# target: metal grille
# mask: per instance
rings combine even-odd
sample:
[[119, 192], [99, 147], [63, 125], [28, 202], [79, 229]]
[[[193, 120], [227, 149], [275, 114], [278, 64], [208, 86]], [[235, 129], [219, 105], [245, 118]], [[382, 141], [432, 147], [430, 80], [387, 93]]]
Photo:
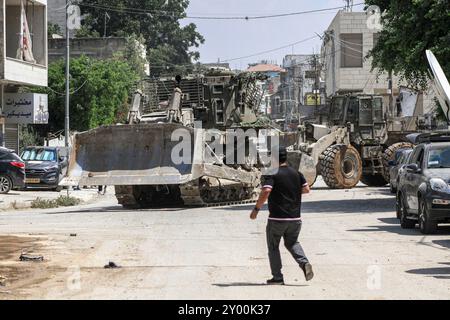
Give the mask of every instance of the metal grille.
[[5, 147], [9, 149], [15, 150], [16, 153], [18, 153], [19, 146], [18, 144], [19, 136], [18, 125], [16, 124], [6, 124], [5, 127], [5, 134], [4, 139], [5, 143]]
[[[144, 93], [147, 97], [148, 100], [143, 109], [144, 114], [157, 110], [158, 110], [160, 103], [169, 101], [175, 87], [175, 80], [149, 80], [144, 83]], [[190, 79], [183, 79], [180, 85], [183, 95], [182, 106], [186, 108], [203, 106], [204, 96], [203, 82], [202, 78], [194, 78]]]

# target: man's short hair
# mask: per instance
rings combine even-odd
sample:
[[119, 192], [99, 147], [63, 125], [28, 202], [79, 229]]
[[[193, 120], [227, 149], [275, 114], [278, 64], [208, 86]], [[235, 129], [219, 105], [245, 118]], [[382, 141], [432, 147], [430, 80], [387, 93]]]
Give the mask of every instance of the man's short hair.
[[279, 163], [285, 163], [287, 160], [287, 151], [286, 147], [282, 146], [280, 146], [279, 149]]

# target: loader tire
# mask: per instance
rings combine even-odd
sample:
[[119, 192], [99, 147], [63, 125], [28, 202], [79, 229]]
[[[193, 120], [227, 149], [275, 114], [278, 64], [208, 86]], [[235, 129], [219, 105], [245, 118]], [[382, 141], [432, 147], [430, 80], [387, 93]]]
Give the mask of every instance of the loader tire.
[[394, 160], [396, 152], [401, 149], [406, 149], [415, 147], [411, 143], [407, 142], [400, 142], [392, 145], [385, 150], [383, 154], [383, 165], [384, 169], [383, 171], [383, 175], [386, 181], [390, 182], [390, 172], [389, 161]]
[[370, 187], [381, 187], [385, 186], [388, 182], [386, 181], [384, 176], [382, 174], [378, 174], [376, 175], [362, 175], [361, 180], [362, 183]]
[[357, 150], [353, 146], [337, 145], [333, 145], [323, 152], [320, 158], [320, 163], [321, 173], [324, 180], [328, 187], [335, 189], [350, 189], [356, 186], [360, 180], [362, 173], [362, 163], [361, 158]]

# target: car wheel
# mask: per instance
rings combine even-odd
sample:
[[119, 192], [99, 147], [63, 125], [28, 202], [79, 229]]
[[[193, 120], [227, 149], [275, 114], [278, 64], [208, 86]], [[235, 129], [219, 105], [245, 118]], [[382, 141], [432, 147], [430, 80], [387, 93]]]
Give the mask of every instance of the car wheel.
[[426, 201], [420, 200], [419, 207], [420, 208], [419, 215], [419, 225], [421, 233], [426, 234], [432, 234], [436, 233], [437, 229], [437, 223], [433, 221], [430, 219], [428, 210], [426, 205]]
[[2, 175], [0, 175], [0, 194], [7, 194], [12, 188], [12, 183], [8, 176]]
[[401, 228], [406, 229], [414, 229], [415, 227], [416, 222], [414, 220], [408, 219], [407, 214], [407, 210], [403, 199], [401, 195], [400, 196], [399, 202], [400, 208], [400, 222]]

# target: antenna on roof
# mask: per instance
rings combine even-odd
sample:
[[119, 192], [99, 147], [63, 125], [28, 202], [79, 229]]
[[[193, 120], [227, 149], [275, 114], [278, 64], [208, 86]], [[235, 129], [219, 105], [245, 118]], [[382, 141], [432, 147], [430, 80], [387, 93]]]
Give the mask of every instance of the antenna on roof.
[[345, 4], [346, 3], [345, 7], [345, 11], [350, 12], [352, 12], [353, 4], [354, 6], [354, 1], [352, 0], [344, 0]]

